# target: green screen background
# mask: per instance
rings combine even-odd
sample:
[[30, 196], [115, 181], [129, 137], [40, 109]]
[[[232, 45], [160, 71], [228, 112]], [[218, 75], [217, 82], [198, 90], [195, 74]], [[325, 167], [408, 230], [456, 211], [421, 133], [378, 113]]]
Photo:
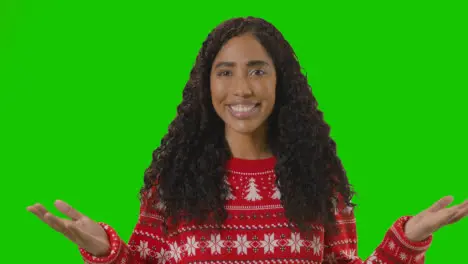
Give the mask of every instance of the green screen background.
[[[370, 255], [394, 220], [403, 215], [414, 214], [426, 208], [444, 195], [454, 195], [456, 204], [467, 198], [466, 139], [467, 42], [463, 35], [466, 25], [462, 15], [466, 13], [461, 6], [395, 2], [378, 3], [373, 1], [316, 3], [224, 1], [197, 3], [142, 1], [7, 1], [1, 4], [2, 32], [0, 70], [1, 149], [2, 215], [2, 263], [82, 263], [77, 247], [26, 211], [26, 206], [39, 202], [57, 214], [52, 204], [55, 199], [63, 199], [95, 220], [108, 222], [127, 241], [137, 220], [139, 203], [137, 197], [144, 171], [175, 113], [184, 86], [201, 44], [211, 29], [223, 20], [236, 16], [254, 15], [265, 18], [277, 26], [294, 48], [305, 71], [338, 146], [338, 153], [359, 195], [353, 200], [360, 205], [356, 212], [359, 242], [358, 256], [365, 258]], [[427, 255], [427, 264], [465, 263], [468, 219], [437, 232]]]

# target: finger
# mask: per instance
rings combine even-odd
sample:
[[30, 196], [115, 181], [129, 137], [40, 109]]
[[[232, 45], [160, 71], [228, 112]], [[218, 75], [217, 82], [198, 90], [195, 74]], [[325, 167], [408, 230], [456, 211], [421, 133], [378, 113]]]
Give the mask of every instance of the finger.
[[28, 206], [27, 209], [27, 210], [31, 212], [41, 219], [42, 221], [44, 216], [47, 212], [48, 212], [46, 208], [42, 205], [38, 203], [32, 206]]
[[76, 244], [77, 244], [76, 240], [76, 236], [71, 232], [70, 231], [70, 227], [74, 224], [72, 221], [65, 219], [61, 219], [49, 213], [45, 215], [45, 222], [56, 231], [61, 233], [62, 234], [71, 241]]
[[456, 214], [449, 220], [448, 224], [452, 224], [459, 221], [463, 218], [467, 216], [468, 216], [468, 200], [459, 206], [459, 207]]
[[72, 227], [74, 223], [72, 221], [65, 219], [61, 219], [64, 223], [65, 228], [63, 229], [62, 234], [66, 237], [71, 241], [76, 244], [77, 244], [77, 240], [76, 235], [72, 232], [71, 231], [71, 225]]
[[75, 209], [73, 208], [68, 204], [63, 201], [59, 200], [57, 200], [54, 204], [59, 211], [69, 217], [74, 220], [77, 220], [84, 216], [83, 215]]
[[75, 239], [72, 233], [69, 232], [68, 227], [69, 223], [71, 223], [71, 221], [65, 219], [61, 219], [53, 215], [46, 210], [43, 206], [39, 204], [35, 204], [35, 205], [27, 207], [27, 210], [33, 213], [45, 223], [56, 231], [61, 233], [70, 240], [75, 243]]
[[454, 206], [450, 208], [446, 208], [435, 213], [434, 214], [434, 218], [433, 222], [437, 229], [441, 228], [443, 226], [448, 224], [456, 215], [458, 211], [458, 210], [457, 206]]
[[28, 211], [32, 212], [33, 213], [45, 223], [60, 233], [63, 229], [60, 223], [60, 219], [53, 215], [49, 212], [43, 206], [39, 204], [35, 204], [35, 205], [27, 207]]
[[44, 216], [44, 221], [51, 227], [58, 232], [62, 233], [66, 232], [66, 227], [64, 219], [61, 219], [54, 215], [48, 212]]
[[451, 196], [446, 196], [442, 198], [435, 203], [429, 208], [428, 207], [428, 211], [432, 212], [436, 212], [446, 207], [453, 202], [454, 198]]

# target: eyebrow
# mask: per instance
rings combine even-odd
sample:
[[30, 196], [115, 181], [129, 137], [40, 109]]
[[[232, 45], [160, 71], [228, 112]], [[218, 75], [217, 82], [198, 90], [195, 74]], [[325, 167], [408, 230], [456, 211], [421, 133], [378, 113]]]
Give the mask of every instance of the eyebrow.
[[[260, 66], [269, 65], [268, 63], [262, 60], [252, 60], [247, 63], [247, 66], [251, 67], [252, 66]], [[233, 67], [237, 64], [234, 62], [223, 61], [216, 64], [215, 68], [226, 67]]]

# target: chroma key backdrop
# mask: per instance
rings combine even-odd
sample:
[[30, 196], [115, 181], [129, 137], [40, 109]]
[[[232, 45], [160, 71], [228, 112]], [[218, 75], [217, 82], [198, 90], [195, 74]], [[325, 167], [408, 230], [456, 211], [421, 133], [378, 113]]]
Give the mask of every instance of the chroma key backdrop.
[[[383, 3], [372, 1], [315, 2], [231, 1], [180, 2], [134, 1], [7, 1], [0, 5], [1, 35], [0, 64], [1, 174], [3, 221], [1, 263], [83, 263], [76, 246], [25, 209], [38, 201], [54, 213], [63, 216], [52, 206], [55, 199], [62, 199], [93, 219], [110, 223], [127, 242], [137, 220], [139, 209], [138, 192], [143, 182], [143, 170], [150, 164], [152, 151], [158, 146], [176, 112], [185, 85], [199, 49], [210, 30], [223, 20], [238, 16], [259, 16], [277, 26], [294, 48], [326, 120], [330, 124], [339, 155], [358, 194], [355, 198], [358, 235], [358, 256], [366, 259], [378, 245], [392, 222], [401, 216], [415, 214], [427, 208], [442, 196], [453, 195], [457, 204], [468, 198], [466, 160], [468, 131], [466, 127], [467, 51], [465, 10], [453, 4], [396, 1]], [[426, 260], [427, 264], [466, 263], [468, 224], [466, 220], [436, 232]]]

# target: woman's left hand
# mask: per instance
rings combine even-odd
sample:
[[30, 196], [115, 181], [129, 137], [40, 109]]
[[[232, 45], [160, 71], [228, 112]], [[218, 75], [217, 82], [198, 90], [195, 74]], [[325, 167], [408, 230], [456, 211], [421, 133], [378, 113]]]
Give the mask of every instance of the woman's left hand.
[[460, 204], [447, 208], [447, 206], [453, 202], [453, 196], [447, 196], [442, 198], [431, 206], [431, 207], [423, 211], [412, 218], [405, 224], [405, 233], [408, 239], [412, 241], [420, 241], [424, 240], [437, 230], [446, 225], [452, 224], [468, 216], [468, 200], [467, 200]]

